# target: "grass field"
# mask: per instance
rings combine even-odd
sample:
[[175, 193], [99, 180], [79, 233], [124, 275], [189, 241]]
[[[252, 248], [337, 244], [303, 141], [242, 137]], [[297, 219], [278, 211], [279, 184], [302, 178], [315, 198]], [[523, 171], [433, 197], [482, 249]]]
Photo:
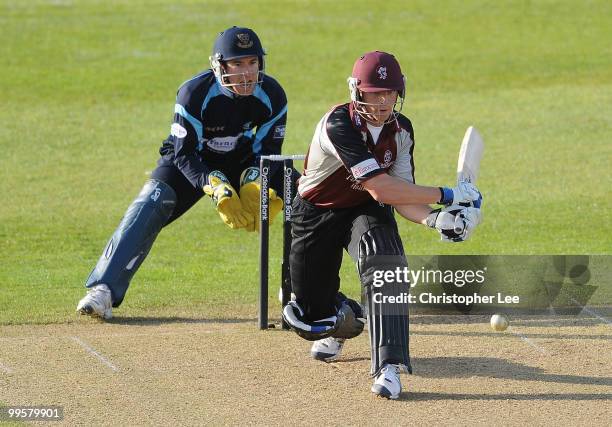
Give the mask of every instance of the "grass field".
[[[612, 183], [609, 171], [612, 92], [611, 6], [609, 2], [498, 2], [494, 1], [412, 2], [409, 7], [387, 1], [370, 10], [367, 2], [226, 2], [3, 1], [0, 88], [3, 102], [0, 106], [0, 187], [5, 200], [0, 207], [0, 323], [68, 321], [83, 282], [124, 211], [155, 164], [159, 143], [167, 135], [176, 87], [205, 67], [215, 32], [236, 23], [257, 29], [268, 51], [267, 70], [285, 86], [290, 104], [285, 152], [304, 153], [317, 120], [333, 104], [347, 100], [345, 81], [358, 54], [380, 48], [397, 54], [409, 82], [405, 111], [415, 125], [417, 182], [439, 186], [452, 183], [458, 147], [465, 128], [472, 123], [480, 128], [487, 145], [479, 184], [485, 196], [485, 220], [472, 240], [460, 245], [441, 245], [433, 232], [404, 221], [400, 230], [409, 254], [609, 254], [611, 245], [606, 225], [612, 204], [606, 192]], [[195, 309], [207, 312], [225, 304], [254, 304], [256, 292], [257, 235], [226, 231], [206, 199], [162, 234], [136, 279], [124, 307], [140, 314], [153, 310]], [[349, 289], [358, 289], [351, 264], [342, 270]], [[273, 245], [281, 245], [278, 223], [272, 233]], [[273, 274], [278, 272], [278, 252], [272, 262]]]
[[[452, 185], [459, 143], [467, 126], [477, 125], [487, 143], [478, 185], [484, 194], [484, 221], [470, 241], [459, 245], [440, 244], [436, 233], [403, 220], [399, 228], [409, 254], [612, 254], [609, 226], [612, 146], [609, 141], [612, 129], [612, 3], [608, 1], [390, 1], [373, 3], [369, 1], [140, 1], [0, 0], [0, 195], [0, 325], [75, 323], [74, 306], [84, 292], [82, 285], [117, 223], [155, 165], [159, 145], [169, 132], [176, 89], [184, 81], [208, 66], [208, 57], [216, 32], [232, 25], [247, 25], [258, 32], [268, 52], [266, 70], [282, 83], [289, 98], [289, 114], [284, 153], [305, 153], [317, 121], [331, 106], [349, 99], [345, 82], [354, 61], [361, 53], [376, 49], [390, 51], [397, 56], [407, 77], [407, 98], [403, 111], [415, 125], [416, 182], [431, 185]], [[256, 319], [258, 235], [228, 231], [206, 199], [162, 232], [116, 315], [125, 319]], [[343, 285], [350, 295], [358, 293], [359, 283], [348, 259], [342, 270]], [[271, 229], [272, 248], [280, 249], [281, 232], [278, 220]], [[271, 275], [279, 277], [280, 250], [271, 258]]]

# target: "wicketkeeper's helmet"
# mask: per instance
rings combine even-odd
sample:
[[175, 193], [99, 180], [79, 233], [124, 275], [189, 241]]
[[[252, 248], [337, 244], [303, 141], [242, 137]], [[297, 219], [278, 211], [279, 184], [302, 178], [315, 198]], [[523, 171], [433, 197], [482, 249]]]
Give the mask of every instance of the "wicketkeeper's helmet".
[[230, 60], [250, 56], [257, 56], [259, 61], [259, 71], [257, 79], [258, 83], [262, 81], [265, 68], [264, 61], [265, 50], [262, 46], [259, 38], [253, 30], [248, 28], [234, 26], [219, 33], [213, 47], [212, 55], [209, 58], [213, 70], [220, 84], [223, 86], [231, 88], [240, 84], [230, 84], [227, 77], [231, 75], [226, 73], [223, 66], [224, 62]]

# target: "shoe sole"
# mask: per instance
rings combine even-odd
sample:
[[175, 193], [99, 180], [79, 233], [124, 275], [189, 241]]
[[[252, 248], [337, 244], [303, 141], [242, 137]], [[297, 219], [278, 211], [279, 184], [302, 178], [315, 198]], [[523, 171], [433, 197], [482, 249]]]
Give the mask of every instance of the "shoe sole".
[[373, 393], [380, 397], [391, 400], [397, 400], [399, 396], [399, 392], [398, 394], [394, 396], [386, 387], [376, 384], [374, 385], [373, 385], [371, 389], [372, 393]]
[[112, 313], [110, 316], [105, 313], [101, 315], [94, 310], [92, 306], [86, 305], [76, 310], [78, 314], [84, 315], [88, 315], [95, 318], [99, 318], [104, 320], [108, 320], [112, 317]]
[[94, 312], [93, 308], [90, 306], [85, 306], [78, 309], [76, 311], [82, 315], [92, 315]]
[[315, 359], [321, 361], [328, 362], [326, 363], [332, 362], [338, 359], [341, 356], [338, 354], [333, 354], [317, 352], [311, 352], [311, 356]]

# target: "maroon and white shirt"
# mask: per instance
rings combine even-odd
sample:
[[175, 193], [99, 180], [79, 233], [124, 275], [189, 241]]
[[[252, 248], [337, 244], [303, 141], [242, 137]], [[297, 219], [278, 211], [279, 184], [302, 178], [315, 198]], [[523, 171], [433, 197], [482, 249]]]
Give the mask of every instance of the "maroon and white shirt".
[[410, 120], [401, 114], [397, 114], [397, 119], [385, 125], [375, 143], [365, 121], [353, 109], [352, 102], [335, 107], [322, 118], [317, 126], [305, 160], [304, 172], [299, 181], [298, 192], [302, 198], [320, 207], [333, 208], [343, 208], [357, 206], [373, 199], [360, 183], [383, 172], [414, 184], [414, 163], [413, 159], [414, 141], [413, 129]]

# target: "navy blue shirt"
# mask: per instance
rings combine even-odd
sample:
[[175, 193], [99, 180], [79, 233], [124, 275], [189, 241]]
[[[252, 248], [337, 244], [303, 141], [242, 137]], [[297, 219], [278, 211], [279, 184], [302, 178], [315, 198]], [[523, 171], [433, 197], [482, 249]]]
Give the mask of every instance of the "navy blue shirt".
[[267, 75], [263, 75], [263, 82], [258, 85], [252, 96], [239, 96], [219, 84], [212, 70], [207, 70], [182, 84], [177, 93], [174, 116], [170, 134], [161, 147], [159, 165], [176, 165], [194, 187], [202, 188], [207, 182], [208, 173], [213, 170], [234, 170], [238, 167], [242, 170], [248, 167], [258, 165], [260, 155], [280, 154], [285, 132], [287, 113], [287, 100], [284, 90], [276, 80]]

